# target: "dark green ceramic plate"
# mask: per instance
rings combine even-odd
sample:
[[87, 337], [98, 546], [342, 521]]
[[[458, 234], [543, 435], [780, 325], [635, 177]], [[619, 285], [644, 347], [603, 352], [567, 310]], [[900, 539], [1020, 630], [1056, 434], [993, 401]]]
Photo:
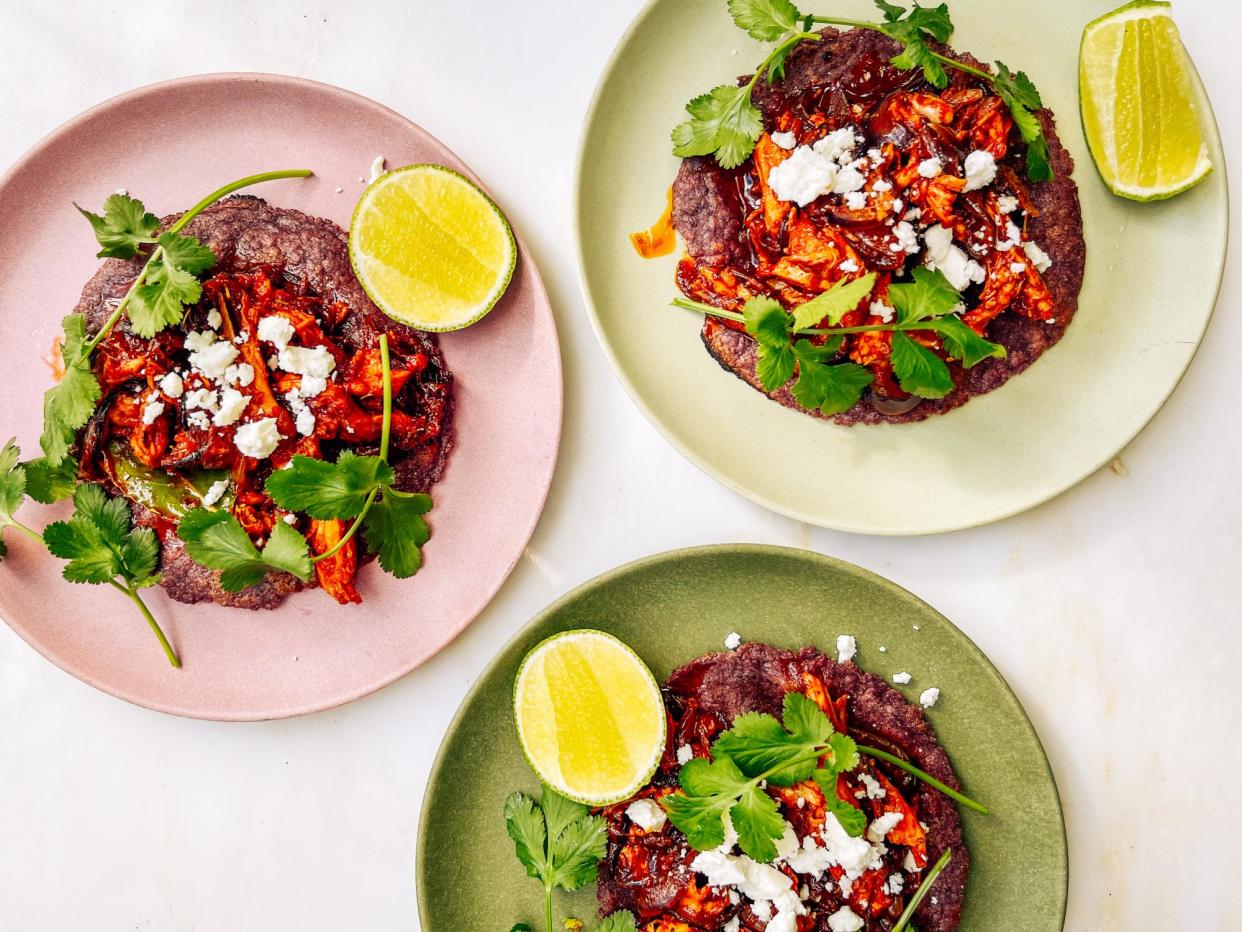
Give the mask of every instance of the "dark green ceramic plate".
[[[676, 667], [704, 653], [721, 650], [729, 632], [787, 648], [815, 645], [831, 653], [838, 633], [857, 636], [860, 666], [884, 676], [907, 669], [915, 678], [903, 691], [913, 701], [926, 686], [940, 686], [943, 696], [928, 715], [968, 792], [992, 808], [990, 817], [961, 810], [972, 863], [961, 930], [1021, 929], [1025, 932], [1053, 932], [1062, 928], [1067, 894], [1068, 863], [1064, 825], [1055, 782], [1037, 735], [1008, 685], [973, 643], [944, 617], [906, 591], [860, 568], [810, 552], [754, 545], [730, 545], [671, 552], [624, 566], [581, 586], [538, 615], [505, 648], [475, 684], [450, 727], [432, 771], [421, 818], [416, 871], [423, 932], [506, 931], [517, 921], [539, 922], [543, 893], [516, 860], [502, 820], [503, 799], [516, 788], [535, 793], [539, 786], [518, 745], [511, 708], [512, 680], [525, 653], [543, 639], [562, 630], [587, 627], [609, 631], [632, 645], [661, 681]], [[594, 916], [594, 888], [558, 898], [559, 915]]]

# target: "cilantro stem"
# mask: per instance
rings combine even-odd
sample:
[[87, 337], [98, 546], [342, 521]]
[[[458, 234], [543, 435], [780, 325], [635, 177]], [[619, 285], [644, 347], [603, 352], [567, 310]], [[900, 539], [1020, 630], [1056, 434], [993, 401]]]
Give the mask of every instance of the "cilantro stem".
[[[904, 324], [872, 324], [850, 327], [824, 328], [805, 328], [792, 331], [795, 335], [812, 336], [826, 336], [852, 334], [877, 331], [882, 332], [898, 332], [926, 330], [934, 329], [926, 319]], [[745, 324], [745, 317], [740, 313], [723, 309], [688, 299], [678, 298], [672, 302], [673, 306], [712, 316], [728, 319]]]
[[[380, 334], [379, 345], [383, 375], [383, 411], [380, 447], [380, 459], [386, 463], [389, 449], [392, 408], [392, 388], [391, 367], [387, 334]], [[361, 510], [347, 531], [333, 547], [312, 559], [313, 564], [334, 556], [356, 535], [380, 490], [378, 485], [370, 491]]]
[[552, 888], [550, 884], [545, 881], [545, 910], [546, 926], [547, 932], [553, 932]]
[[987, 808], [946, 785], [920, 769], [902, 759], [880, 749], [859, 745], [859, 752], [888, 762], [902, 769], [963, 805], [971, 809], [986, 815], [990, 814]]
[[901, 915], [892, 932], [903, 932], [910, 927], [909, 923], [915, 911], [940, 874], [952, 859], [952, 848], [947, 848], [928, 873]]
[[[313, 172], [307, 168], [267, 172], [248, 176], [221, 187], [196, 204], [176, 222], [170, 226], [167, 232], [178, 233], [196, 217], [218, 200], [240, 189], [267, 181], [311, 176]], [[67, 367], [89, 358], [94, 350], [108, 335], [124, 314], [133, 295], [145, 282], [148, 272], [154, 263], [162, 259], [164, 251], [161, 246], [156, 245], [140, 272], [112, 314], [94, 337], [84, 345], [78, 359], [65, 361]]]
[[146, 620], [158, 639], [171, 665], [175, 668], [179, 668], [183, 665], [170, 644], [156, 619], [140, 596], [137, 590], [127, 585], [123, 585], [115, 580], [110, 580], [109, 584], [124, 594], [134, 602]]
[[4, 527], [11, 527], [19, 531], [38, 543], [42, 545], [44, 542], [42, 535], [21, 523], [11, 520], [6, 524], [0, 525], [0, 530]]

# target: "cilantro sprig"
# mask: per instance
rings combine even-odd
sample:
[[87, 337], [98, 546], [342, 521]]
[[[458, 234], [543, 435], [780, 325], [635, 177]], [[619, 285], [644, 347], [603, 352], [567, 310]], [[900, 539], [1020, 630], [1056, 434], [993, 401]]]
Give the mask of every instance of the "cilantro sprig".
[[[660, 800], [672, 823], [685, 834], [692, 847], [703, 852], [724, 844], [726, 815], [737, 833], [740, 849], [759, 863], [771, 862], [777, 855], [775, 842], [783, 836], [785, 824], [775, 802], [763, 789], [766, 782], [783, 788], [814, 778], [829, 801], [836, 799], [837, 774], [854, 769], [859, 761], [857, 746], [849, 736], [836, 732], [826, 714], [812, 701], [798, 692], [785, 695], [782, 721], [761, 713], [747, 713], [736, 718], [731, 728], [717, 737], [712, 747], [712, 759], [696, 758], [680, 769], [681, 794], [671, 794]], [[863, 822], [848, 815], [846, 829], [861, 835]]]
[[74, 512], [70, 519], [50, 524], [43, 532], [43, 540], [52, 554], [68, 561], [63, 571], [64, 578], [70, 582], [96, 585], [107, 584], [125, 594], [137, 607], [148, 623], [173, 667], [180, 667], [181, 663], [155, 618], [139, 594], [141, 590], [159, 583], [157, 571], [160, 552], [159, 542], [151, 528], [133, 528], [130, 505], [122, 498], [108, 498], [99, 485], [84, 483], [77, 486], [73, 496]]
[[[684, 298], [673, 301], [674, 306], [743, 323], [759, 346], [756, 371], [765, 390], [772, 391], [787, 383], [797, 368], [799, 378], [792, 391], [799, 404], [829, 415], [846, 411], [858, 402], [873, 379], [865, 367], [852, 363], [828, 364], [841, 350], [845, 335], [868, 332], [892, 332], [892, 362], [897, 380], [906, 393], [929, 399], [942, 398], [955, 387], [949, 367], [940, 356], [907, 334], [916, 330], [939, 334], [947, 354], [968, 369], [991, 357], [1004, 358], [1006, 348], [979, 335], [960, 318], [960, 296], [941, 272], [921, 267], [914, 269], [912, 282], [889, 285], [888, 298], [896, 312], [893, 323], [815, 329], [807, 324], [826, 318], [833, 325], [870, 293], [877, 277], [872, 273], [846, 285], [839, 284], [789, 315], [774, 299], [759, 295], [747, 301], [741, 314]], [[821, 347], [795, 336], [820, 336], [828, 338]]]
[[428, 541], [431, 532], [424, 517], [433, 506], [429, 494], [402, 492], [395, 487], [396, 475], [388, 461], [392, 408], [392, 377], [387, 334], [381, 334], [379, 343], [383, 375], [383, 416], [379, 456], [360, 456], [345, 450], [334, 463], [295, 455], [289, 468], [277, 471], [267, 480], [266, 491], [280, 507], [293, 512], [303, 512], [318, 520], [353, 519], [349, 529], [333, 547], [312, 559], [314, 563], [335, 555], [361, 528], [365, 528], [368, 551], [378, 555], [381, 567], [398, 578], [409, 578], [422, 567], [421, 547]]
[[213, 266], [216, 258], [209, 248], [181, 231], [206, 208], [233, 192], [268, 180], [311, 176], [307, 169], [268, 172], [246, 177], [216, 190], [195, 205], [163, 233], [157, 233], [159, 220], [138, 200], [120, 192], [107, 197], [101, 216], [74, 205], [91, 225], [100, 246], [99, 258], [132, 259], [149, 249], [144, 265], [106, 322], [94, 336], [87, 340], [85, 316], [72, 314], [63, 320], [65, 339], [61, 350], [66, 374], [44, 397], [44, 427], [40, 442], [49, 466], [58, 468], [66, 459], [77, 431], [87, 423], [102, 393], [91, 367], [91, 354], [125, 315], [136, 333], [146, 338], [181, 322], [185, 306], [197, 302], [202, 294], [199, 277]]
[[236, 592], [260, 582], [268, 571], [288, 572], [305, 582], [311, 578], [311, 566], [306, 539], [295, 529], [282, 521], [277, 521], [265, 547], [259, 551], [236, 517], [227, 511], [197, 508], [187, 512], [178, 523], [177, 534], [185, 544], [187, 553], [197, 562], [209, 568], [219, 570], [221, 587], [228, 592]]
[[1048, 145], [1036, 113], [1043, 103], [1033, 83], [1023, 72], [1013, 73], [999, 61], [996, 74], [961, 62], [933, 50], [928, 42], [947, 42], [954, 30], [947, 4], [924, 8], [915, 2], [910, 10], [886, 0], [874, 0], [884, 19], [880, 23], [840, 17], [802, 14], [789, 0], [728, 0], [729, 11], [736, 25], [758, 41], [778, 43], [744, 86], [723, 85], [691, 101], [686, 108], [692, 118], [673, 130], [674, 154], [680, 157], [714, 155], [723, 168], [736, 168], [751, 154], [763, 130], [760, 114], [751, 101], [754, 86], [763, 74], [771, 84], [783, 79], [785, 60], [799, 41], [819, 41], [822, 37], [811, 30], [815, 23], [873, 30], [890, 37], [902, 46], [890, 63], [903, 70], [921, 69], [927, 82], [941, 90], [949, 85], [947, 67], [965, 72], [991, 84], [1009, 107], [1023, 141], [1027, 144], [1027, 174], [1033, 182], [1052, 179]]
[[[544, 889], [546, 932], [553, 931], [552, 895], [555, 889], [575, 890], [594, 880], [597, 866], [606, 852], [606, 826], [602, 817], [590, 815], [588, 807], [562, 797], [545, 785], [538, 802], [520, 792], [511, 794], [503, 804], [506, 829], [515, 846], [516, 855], [525, 868], [528, 876], [540, 880]], [[633, 928], [633, 923], [626, 927], [623, 917], [611, 926], [602, 925], [600, 930], [610, 929], [614, 932]]]
[[11, 528], [42, 544], [42, 537], [35, 531], [17, 520], [15, 516], [28, 493], [29, 478], [27, 468], [20, 463], [20, 450], [11, 438], [0, 451], [0, 561], [7, 555], [7, 549], [2, 536], [5, 528]]

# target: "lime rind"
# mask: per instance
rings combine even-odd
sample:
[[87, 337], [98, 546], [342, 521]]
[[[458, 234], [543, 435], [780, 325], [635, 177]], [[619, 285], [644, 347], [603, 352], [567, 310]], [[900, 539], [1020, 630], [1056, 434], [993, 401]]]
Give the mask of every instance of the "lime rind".
[[[615, 804], [631, 798], [649, 782], [654, 775], [664, 754], [667, 738], [667, 716], [663, 713], [664, 705], [658, 682], [645, 663], [629, 645], [612, 635], [596, 629], [574, 629], [553, 635], [536, 644], [523, 658], [514, 680], [512, 705], [519, 742], [528, 765], [541, 781], [566, 798], [590, 806], [602, 806]], [[631, 660], [635, 668], [643, 673], [653, 692], [653, 698], [660, 708], [658, 741], [653, 741], [650, 759], [627, 785], [607, 794], [596, 796], [577, 792], [554, 774], [548, 774], [535, 760], [527, 745], [520, 706], [523, 681], [532, 660], [549, 649], [554, 642], [577, 637], [596, 638], [601, 639], [621, 649]]]
[[[1198, 185], [1212, 173], [1214, 167], [1209, 155], [1200, 120], [1199, 125], [1200, 146], [1193, 168], [1168, 184], [1131, 184], [1117, 177], [1119, 157], [1116, 147], [1116, 120], [1104, 118], [1096, 109], [1096, 95], [1107, 92], [1097, 79], [1105, 73], [1098, 69], [1109, 62], [1093, 62], [1088, 53], [1090, 44], [1101, 29], [1121, 27], [1130, 22], [1149, 22], [1157, 18], [1167, 20], [1171, 28], [1178, 67], [1189, 85], [1193, 67], [1171, 15], [1172, 4], [1163, 0], [1134, 0], [1129, 3], [1088, 23], [1083, 32], [1080, 49], [1080, 111], [1085, 135], [1098, 171], [1107, 188], [1117, 196], [1137, 202], [1155, 202], [1175, 197]], [[1124, 32], [1118, 41], [1109, 77], [1116, 78], [1124, 48]], [[1190, 103], [1198, 120], [1198, 108], [1192, 98]], [[1186, 89], [1193, 98], [1193, 86]]]
[[[493, 199], [468, 177], [448, 167], [433, 163], [418, 163], [388, 171], [370, 184], [363, 193], [354, 209], [351, 219], [349, 239], [349, 257], [356, 277], [369, 297], [386, 315], [399, 322], [426, 332], [453, 332], [470, 326], [487, 316], [505, 294], [512, 282], [517, 262], [517, 244], [512, 228], [503, 212]], [[506, 259], [493, 287], [484, 298], [471, 307], [470, 311], [446, 323], [428, 319], [420, 319], [409, 313], [392, 307], [376, 287], [369, 269], [373, 260], [361, 251], [360, 238], [356, 233], [360, 218], [382, 188], [399, 180], [401, 174], [439, 172], [457, 182], [489, 208], [503, 234], [506, 245]], [[461, 243], [468, 251], [471, 244]]]

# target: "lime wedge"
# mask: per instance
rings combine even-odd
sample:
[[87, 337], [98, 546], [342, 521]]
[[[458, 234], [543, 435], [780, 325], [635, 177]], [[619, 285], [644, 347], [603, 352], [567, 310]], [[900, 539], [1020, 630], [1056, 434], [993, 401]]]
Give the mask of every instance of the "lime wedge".
[[1088, 24], [1084, 31], [1080, 55], [1080, 94], [1084, 127], [1094, 160], [1106, 184], [1116, 195], [1135, 200], [1150, 201], [1171, 197], [1197, 184], [1213, 170], [1196, 107], [1189, 59], [1167, 2], [1137, 0]]
[[380, 177], [367, 188], [354, 211], [349, 234], [350, 259], [357, 278], [377, 306], [393, 319], [421, 330], [442, 332], [462, 329], [480, 320], [494, 307], [510, 283], [518, 254], [511, 228], [498, 206], [467, 178], [452, 170], [435, 164], [420, 164], [394, 170]]
[[647, 783], [660, 761], [665, 746], [666, 716], [662, 697], [655, 678], [634, 651], [613, 636], [592, 629], [561, 633], [540, 643], [524, 658], [515, 682], [515, 714], [519, 738], [528, 761], [542, 781], [566, 797], [591, 805], [604, 805], [629, 798]]

